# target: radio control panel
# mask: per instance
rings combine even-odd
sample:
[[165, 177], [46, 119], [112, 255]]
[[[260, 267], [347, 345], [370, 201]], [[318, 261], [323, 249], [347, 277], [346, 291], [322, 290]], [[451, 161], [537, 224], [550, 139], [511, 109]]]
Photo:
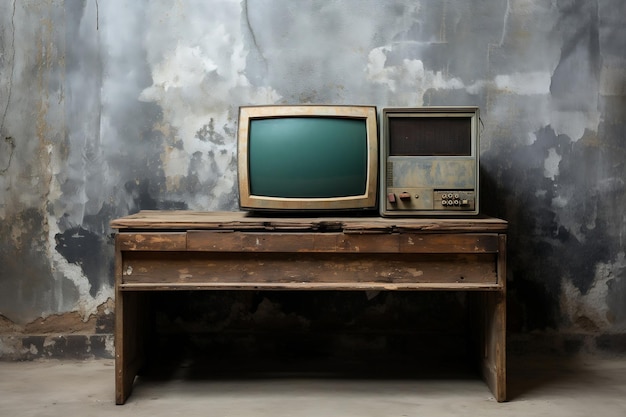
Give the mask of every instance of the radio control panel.
[[459, 190], [435, 190], [423, 188], [400, 188], [388, 187], [386, 197], [384, 204], [387, 211], [429, 211], [433, 214], [437, 214], [436, 211], [441, 211], [445, 212], [456, 211], [462, 212], [467, 211], [474, 211], [476, 206], [475, 191]]
[[445, 190], [441, 191], [435, 191], [434, 204], [434, 210], [456, 210], [460, 211], [469, 210], [471, 211], [475, 209], [475, 192], [471, 191], [455, 190]]

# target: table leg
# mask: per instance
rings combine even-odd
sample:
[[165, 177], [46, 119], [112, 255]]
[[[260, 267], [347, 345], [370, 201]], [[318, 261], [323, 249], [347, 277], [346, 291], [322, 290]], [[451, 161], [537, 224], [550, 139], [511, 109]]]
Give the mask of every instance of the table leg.
[[146, 308], [145, 303], [146, 294], [138, 292], [128, 292], [118, 291], [116, 299], [116, 315], [115, 348], [116, 353], [115, 364], [116, 377], [115, 382], [116, 404], [124, 404], [131, 392], [135, 378], [144, 360], [143, 356], [145, 341], [144, 337]]
[[478, 341], [480, 369], [483, 377], [498, 402], [506, 401], [506, 297], [504, 292], [498, 291], [474, 294], [479, 301], [477, 306], [479, 313], [477, 318], [479, 321]]

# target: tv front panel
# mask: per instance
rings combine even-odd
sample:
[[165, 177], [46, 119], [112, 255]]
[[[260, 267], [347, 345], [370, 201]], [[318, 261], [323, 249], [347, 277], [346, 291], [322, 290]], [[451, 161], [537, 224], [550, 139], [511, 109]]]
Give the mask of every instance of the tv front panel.
[[383, 108], [382, 121], [380, 183], [380, 212], [382, 216], [426, 216], [475, 215], [479, 213], [479, 107], [425, 107], [421, 108]]
[[330, 211], [373, 210], [377, 209], [378, 145], [378, 124], [376, 108], [371, 106], [279, 105], [269, 106], [240, 106], [238, 130], [238, 175], [240, 209], [254, 211]]

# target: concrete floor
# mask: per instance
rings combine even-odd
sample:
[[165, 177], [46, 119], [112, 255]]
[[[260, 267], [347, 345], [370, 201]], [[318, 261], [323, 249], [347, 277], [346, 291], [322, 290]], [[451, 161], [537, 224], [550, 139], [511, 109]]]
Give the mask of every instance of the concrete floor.
[[497, 403], [481, 380], [475, 378], [446, 376], [425, 376], [413, 378], [326, 378], [322, 376], [290, 375], [247, 378], [184, 378], [174, 375], [167, 378], [138, 379], [129, 401], [123, 406], [114, 406], [114, 365], [112, 360], [72, 361], [0, 362], [0, 416], [135, 416], [280, 416], [458, 416], [463, 415], [484, 416], [619, 416], [626, 417], [626, 358], [561, 360], [529, 358], [509, 359], [509, 403]]

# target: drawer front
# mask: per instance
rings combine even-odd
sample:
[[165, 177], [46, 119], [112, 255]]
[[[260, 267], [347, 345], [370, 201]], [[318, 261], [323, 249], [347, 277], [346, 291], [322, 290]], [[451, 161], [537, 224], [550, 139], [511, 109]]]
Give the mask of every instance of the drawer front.
[[334, 254], [297, 253], [287, 254], [265, 253], [236, 253], [126, 252], [122, 264], [122, 284], [165, 284], [173, 286], [193, 285], [215, 287], [258, 284], [302, 288], [324, 284], [330, 287], [353, 288], [385, 285], [424, 284], [449, 285], [452, 289], [458, 286], [480, 284], [498, 286], [496, 255], [492, 254], [446, 255], [394, 254], [345, 254], [341, 256]]
[[282, 252], [286, 253], [301, 252], [361, 253], [498, 253], [498, 234], [483, 234], [479, 233], [457, 234], [438, 234], [420, 233], [384, 234], [304, 233], [271, 233], [261, 232], [257, 233], [194, 231], [188, 231], [187, 236], [187, 251], [235, 252]]

